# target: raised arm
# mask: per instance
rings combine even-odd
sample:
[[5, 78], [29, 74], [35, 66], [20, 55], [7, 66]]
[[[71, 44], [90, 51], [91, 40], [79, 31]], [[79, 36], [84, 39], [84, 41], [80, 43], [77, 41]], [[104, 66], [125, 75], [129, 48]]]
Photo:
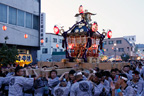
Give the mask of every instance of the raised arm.
[[36, 76], [34, 79], [35, 80], [36, 80], [42, 76], [40, 73], [38, 76], [37, 72], [33, 69], [33, 71]]
[[29, 75], [29, 73], [27, 69], [25, 67], [24, 71], [25, 69], [26, 77], [30, 76]]
[[59, 79], [60, 81], [63, 80], [63, 77], [70, 72], [66, 72], [64, 73], [63, 73]]
[[38, 75], [36, 71], [35, 70], [34, 68], [33, 71], [35, 76], [36, 75], [37, 78], [38, 76]]
[[94, 73], [92, 73], [90, 74], [89, 75], [87, 80], [89, 81], [90, 79], [91, 81], [94, 76]]
[[120, 88], [120, 83], [118, 82], [116, 82], [115, 86], [112, 81], [111, 83], [112, 95], [113, 96], [115, 96], [115, 91], [117, 91], [118, 95], [119, 96], [123, 96], [122, 92]]

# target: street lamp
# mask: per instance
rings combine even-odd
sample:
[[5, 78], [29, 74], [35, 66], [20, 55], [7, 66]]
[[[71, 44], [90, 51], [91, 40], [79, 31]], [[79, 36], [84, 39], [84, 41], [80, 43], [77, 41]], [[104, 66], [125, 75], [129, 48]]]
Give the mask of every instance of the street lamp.
[[116, 45], [118, 44], [114, 43], [114, 47], [115, 55], [115, 63], [116, 61]]
[[9, 39], [7, 35], [4, 39], [5, 39], [5, 43], [6, 45], [6, 41]]

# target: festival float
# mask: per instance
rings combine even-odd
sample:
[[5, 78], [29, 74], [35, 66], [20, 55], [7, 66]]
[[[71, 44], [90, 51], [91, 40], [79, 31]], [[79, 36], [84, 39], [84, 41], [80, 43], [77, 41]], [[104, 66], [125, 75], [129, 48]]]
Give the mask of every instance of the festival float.
[[[104, 29], [102, 33], [101, 34], [98, 30], [98, 23], [94, 21], [93, 23], [91, 17], [91, 16], [95, 15], [97, 15], [87, 11], [86, 9], [84, 12], [82, 4], [79, 8], [79, 13], [74, 16], [81, 19], [78, 23], [78, 20], [73, 26], [69, 28], [70, 29], [66, 31], [65, 32], [63, 28], [59, 28], [58, 26], [54, 26], [54, 32], [55, 34], [59, 34], [63, 36], [62, 47], [65, 48], [66, 58], [67, 58], [69, 62], [86, 62], [90, 63], [94, 61], [96, 61], [99, 56], [99, 51], [103, 49], [103, 41], [106, 36], [110, 39], [112, 35], [112, 31], [110, 30], [106, 33]], [[65, 61], [64, 59], [63, 62]]]

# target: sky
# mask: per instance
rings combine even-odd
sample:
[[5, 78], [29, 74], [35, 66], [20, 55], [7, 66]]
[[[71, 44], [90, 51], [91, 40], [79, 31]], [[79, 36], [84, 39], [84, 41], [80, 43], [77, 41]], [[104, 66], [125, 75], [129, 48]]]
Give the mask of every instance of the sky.
[[65, 31], [69, 29], [76, 21], [76, 17], [74, 17], [77, 12], [78, 14], [78, 9], [80, 5], [83, 5], [84, 10], [86, 9], [90, 12], [98, 14], [94, 16], [92, 16], [92, 20], [97, 22], [98, 24], [99, 30], [97, 31], [102, 32], [102, 29], [109, 30], [107, 29], [111, 29], [112, 31], [112, 38], [119, 37], [127, 36], [136, 35], [136, 44], [144, 44], [144, 29], [143, 31], [144, 25], [144, 0], [41, 0], [41, 12], [47, 13], [46, 14], [46, 33], [54, 33], [53, 30], [54, 25], [64, 26], [64, 29]]

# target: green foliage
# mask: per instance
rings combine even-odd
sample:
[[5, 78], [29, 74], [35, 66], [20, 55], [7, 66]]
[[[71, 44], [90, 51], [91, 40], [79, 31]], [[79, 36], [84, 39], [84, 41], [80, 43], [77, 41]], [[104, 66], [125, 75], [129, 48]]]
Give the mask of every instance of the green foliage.
[[131, 57], [127, 54], [123, 54], [122, 53], [121, 58], [123, 61], [129, 61], [127, 60]]
[[0, 64], [4, 65], [2, 66], [7, 66], [7, 64], [13, 64], [17, 59], [18, 52], [15, 46], [11, 47], [13, 48], [7, 48], [9, 47], [5, 44], [3, 44], [3, 45], [0, 49]]

